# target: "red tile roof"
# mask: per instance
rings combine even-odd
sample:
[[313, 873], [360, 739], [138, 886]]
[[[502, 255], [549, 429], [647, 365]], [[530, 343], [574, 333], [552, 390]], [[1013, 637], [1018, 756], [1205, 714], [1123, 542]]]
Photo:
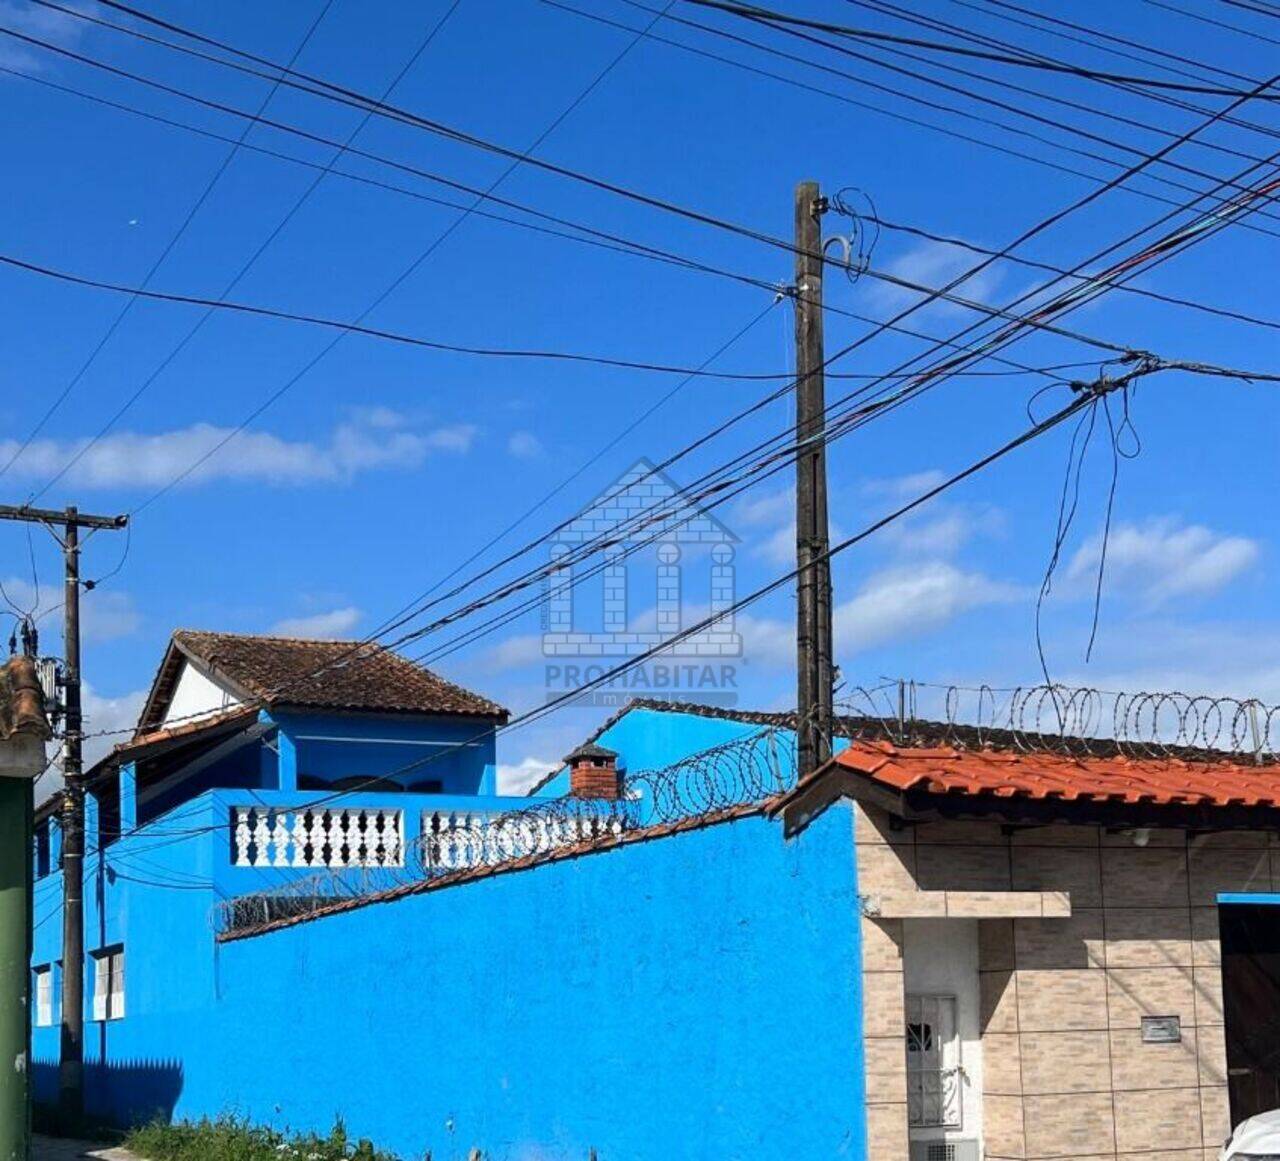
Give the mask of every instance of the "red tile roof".
[[480, 717], [506, 721], [508, 711], [495, 703], [457, 685], [387, 649], [363, 642], [303, 639], [189, 630], [175, 631], [138, 723], [139, 736], [159, 729], [185, 660], [190, 658], [246, 701], [273, 706], [376, 712]]
[[235, 706], [191, 721], [137, 735], [127, 741], [119, 743], [113, 749], [113, 755], [131, 754], [162, 743], [187, 738], [199, 738], [206, 734], [219, 732], [236, 723], [251, 720], [256, 717], [258, 710], [252, 706]]
[[1063, 753], [897, 747], [887, 742], [856, 740], [832, 761], [899, 792], [916, 791], [949, 796], [966, 795], [1005, 799], [1026, 799], [1160, 805], [1280, 807], [1280, 768], [1230, 760], [1190, 761], [1176, 758], [1096, 757]]

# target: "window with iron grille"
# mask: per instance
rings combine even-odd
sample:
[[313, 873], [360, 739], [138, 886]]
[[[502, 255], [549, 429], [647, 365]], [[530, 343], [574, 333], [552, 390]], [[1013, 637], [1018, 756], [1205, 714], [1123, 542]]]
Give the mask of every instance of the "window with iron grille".
[[[908, 1114], [910, 1127], [962, 1128], [962, 1120], [960, 1044], [956, 1018], [957, 999], [950, 995], [907, 995], [906, 1000], [906, 1035]], [[944, 1153], [939, 1161], [948, 1161]]]

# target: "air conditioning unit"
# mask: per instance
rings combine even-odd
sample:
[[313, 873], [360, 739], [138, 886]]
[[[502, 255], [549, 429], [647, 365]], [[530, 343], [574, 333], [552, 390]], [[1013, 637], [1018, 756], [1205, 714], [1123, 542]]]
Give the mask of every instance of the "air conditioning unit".
[[910, 1161], [980, 1161], [979, 1142], [971, 1140], [930, 1141], [912, 1141], [910, 1145]]

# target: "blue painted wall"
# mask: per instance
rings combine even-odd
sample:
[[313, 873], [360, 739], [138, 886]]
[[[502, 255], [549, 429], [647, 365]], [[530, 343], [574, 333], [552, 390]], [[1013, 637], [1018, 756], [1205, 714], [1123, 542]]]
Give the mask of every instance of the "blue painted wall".
[[[636, 708], [625, 714], [598, 737], [597, 743], [620, 754], [619, 769], [632, 774], [666, 767], [688, 756], [719, 745], [758, 734], [761, 727], [727, 719], [644, 708]], [[569, 793], [569, 776], [567, 768], [563, 768], [538, 793], [537, 797], [558, 797]]]
[[[503, 811], [526, 805], [526, 800], [493, 797], [495, 748], [492, 730], [475, 742], [484, 724], [459, 719], [282, 714], [274, 737], [283, 760], [263, 741], [253, 742], [154, 799], [138, 818], [132, 764], [123, 765], [120, 776], [120, 839], [104, 846], [99, 827], [99, 799], [91, 794], [86, 800], [85, 929], [86, 1098], [89, 1112], [125, 1123], [171, 1113], [188, 1087], [186, 1076], [194, 1058], [205, 1059], [219, 1036], [215, 951], [210, 916], [216, 902], [315, 873], [312, 869], [236, 867], [232, 857], [232, 808], [237, 805], [294, 807], [328, 795], [288, 789], [296, 775], [295, 754], [323, 780], [380, 773], [441, 749], [451, 749], [448, 760], [433, 764], [453, 794], [351, 794], [341, 805], [404, 809], [407, 840], [416, 839], [421, 813], [428, 810]], [[62, 874], [56, 867], [60, 836], [52, 825], [50, 868], [36, 883], [32, 967], [56, 966], [61, 957]], [[126, 1014], [122, 1020], [92, 1020], [93, 953], [117, 945], [125, 948]], [[50, 1102], [56, 1097], [60, 1002], [55, 995], [54, 1026], [33, 1027], [33, 1070], [36, 1100]], [[304, 734], [354, 738], [309, 756]], [[459, 741], [476, 743], [451, 750]]]
[[443, 794], [495, 794], [496, 785], [496, 738], [491, 724], [470, 719], [359, 715], [276, 713], [272, 715], [279, 727], [282, 787], [292, 786], [294, 777], [303, 776], [326, 783], [341, 778], [386, 777], [408, 788], [428, 780], [440, 782]]
[[[298, 1128], [327, 1129], [340, 1111], [351, 1129], [411, 1157], [461, 1158], [475, 1144], [490, 1158], [585, 1157], [588, 1146], [608, 1158], [862, 1156], [859, 966], [852, 830], [847, 810], [837, 807], [792, 843], [783, 843], [779, 824], [754, 818], [439, 891], [217, 946], [208, 917], [215, 903], [307, 872], [231, 865], [231, 806], [298, 804], [313, 796], [296, 790], [207, 790], [102, 850], [92, 843], [86, 869], [86, 949], [125, 945], [127, 1015], [116, 1021], [91, 1021], [92, 963], [86, 964], [86, 1083], [89, 1112], [121, 1122], [232, 1111]], [[628, 753], [633, 769], [660, 766], [756, 728], [714, 719], [646, 712], [625, 717], [607, 743]], [[404, 807], [410, 837], [420, 809], [502, 810], [529, 802], [478, 795], [361, 795], [353, 804]], [[53, 964], [61, 957], [60, 872], [37, 883], [34, 965]], [[54, 1100], [59, 1029], [33, 1030], [36, 1098]], [[126, 767], [121, 806], [126, 830], [134, 810]]]
[[[760, 735], [764, 726], [700, 714], [638, 707], [625, 714], [598, 737], [597, 743], [620, 754], [619, 768], [629, 775], [648, 770], [661, 770], [687, 757], [718, 746]], [[569, 772], [563, 768], [537, 792], [536, 797], [558, 797], [569, 792]], [[794, 749], [794, 732], [789, 730], [778, 730], [778, 751], [785, 756]], [[835, 739], [834, 749], [837, 753], [848, 745], [847, 739]]]
[[378, 905], [219, 947], [219, 1054], [188, 1068], [180, 1113], [234, 1108], [254, 1118], [300, 1127], [327, 1127], [340, 1109], [350, 1130], [413, 1157], [460, 1158], [474, 1145], [495, 1161], [543, 1157], [585, 1158], [593, 1146], [603, 1161], [864, 1156], [858, 930], [850, 813], [837, 806], [793, 842], [784, 843], [779, 823], [753, 818]]
[[[86, 1104], [92, 1114], [121, 1121], [135, 1121], [170, 1112], [182, 1094], [184, 1059], [213, 1035], [214, 955], [208, 916], [215, 899], [214, 864], [226, 851], [213, 838], [226, 832], [223, 823], [215, 826], [214, 797], [208, 793], [103, 851], [91, 840], [85, 874], [85, 1015]], [[93, 952], [122, 943], [126, 950], [126, 1014], [124, 1020], [92, 1021]], [[36, 884], [36, 924], [32, 964], [53, 964], [61, 958], [61, 871]], [[55, 1027], [33, 1027], [33, 1076], [36, 1100], [50, 1102], [56, 1097], [59, 1030]], [[87, 811], [87, 834], [95, 835], [92, 802]]]
[[[295, 1128], [328, 1128], [339, 1111], [351, 1130], [411, 1157], [461, 1158], [475, 1144], [491, 1159], [581, 1157], [594, 1145], [602, 1159], [861, 1157], [863, 1138], [858, 932], [851, 821], [847, 809], [836, 807], [790, 844], [783, 841], [778, 823], [754, 818], [459, 886], [217, 946], [206, 921], [219, 873], [210, 842], [174, 842], [180, 830], [211, 821], [219, 806], [208, 795], [142, 849], [106, 853], [102, 894], [87, 897], [91, 949], [124, 939], [127, 956], [126, 1018], [86, 1025], [90, 1111], [122, 1121], [232, 1111]], [[36, 1095], [51, 1100], [56, 1086], [57, 1029], [35, 1029]], [[61, 933], [54, 921], [37, 929], [37, 963], [56, 960]]]

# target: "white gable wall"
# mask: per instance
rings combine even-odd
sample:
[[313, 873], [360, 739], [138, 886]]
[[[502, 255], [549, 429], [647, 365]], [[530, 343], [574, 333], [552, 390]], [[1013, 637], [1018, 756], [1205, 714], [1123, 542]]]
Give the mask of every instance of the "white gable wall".
[[178, 724], [237, 705], [240, 701], [232, 692], [203, 673], [188, 661], [184, 661], [170, 704], [161, 725]]

